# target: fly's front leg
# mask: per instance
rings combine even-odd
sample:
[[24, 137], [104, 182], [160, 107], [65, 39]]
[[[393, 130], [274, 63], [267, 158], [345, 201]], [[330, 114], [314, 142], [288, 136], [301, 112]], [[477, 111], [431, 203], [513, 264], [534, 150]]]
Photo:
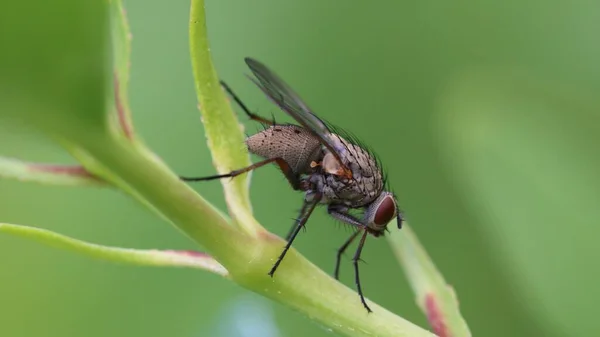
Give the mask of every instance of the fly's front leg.
[[288, 241], [282, 252], [271, 269], [268, 274], [272, 277], [291, 246], [295, 238], [299, 232], [304, 226], [321, 198], [321, 195], [315, 195], [314, 199], [310, 201], [304, 201], [303, 207], [300, 212], [299, 218], [296, 220], [295, 225], [292, 231]]
[[340, 205], [329, 205], [328, 212], [334, 218], [352, 226], [356, 227], [357, 231], [350, 237], [338, 251], [335, 274], [337, 280], [339, 273], [339, 267], [341, 256], [346, 249], [355, 238], [362, 232], [362, 235], [358, 246], [353, 258], [353, 262], [355, 274], [355, 283], [357, 287], [357, 291], [360, 297], [362, 303], [368, 312], [373, 312], [367, 304], [362, 291], [359, 273], [359, 265], [358, 265], [367, 234], [369, 233], [367, 225], [349, 213], [348, 208]]
[[360, 230], [357, 230], [346, 240], [342, 246], [338, 249], [337, 254], [335, 267], [334, 276], [336, 280], [339, 280], [339, 270], [341, 262], [341, 258], [345, 251], [349, 246], [356, 238], [360, 232]]
[[357, 218], [349, 213], [348, 207], [341, 205], [329, 205], [327, 210], [329, 215], [342, 222], [357, 228], [358, 229], [366, 229], [367, 225]]
[[360, 230], [366, 227], [366, 226], [362, 224], [360, 220], [348, 213], [348, 208], [344, 206], [338, 205], [329, 205], [328, 210], [328, 214], [340, 221], [351, 226], [355, 227], [355, 231], [345, 243], [338, 249], [335, 267], [334, 275], [336, 279], [339, 279], [339, 271], [341, 262], [341, 258], [345, 251], [358, 235], [362, 231]]

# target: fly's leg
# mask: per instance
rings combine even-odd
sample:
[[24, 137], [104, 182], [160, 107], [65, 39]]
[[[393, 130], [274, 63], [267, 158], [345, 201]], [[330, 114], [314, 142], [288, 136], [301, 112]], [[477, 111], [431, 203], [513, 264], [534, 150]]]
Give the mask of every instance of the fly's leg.
[[398, 206], [396, 206], [396, 211], [397, 225], [398, 229], [400, 229], [402, 228], [402, 224], [404, 220], [403, 214], [401, 212]]
[[[296, 229], [296, 224], [295, 222], [289, 230], [285, 238], [286, 241], [290, 241], [292, 238]], [[303, 229], [306, 233], [306, 227], [303, 227]], [[295, 220], [298, 221], [298, 219]]]
[[316, 194], [313, 200], [309, 201], [305, 201], [301, 210], [300, 215], [295, 224], [295, 226], [289, 240], [288, 240], [284, 249], [271, 269], [268, 274], [272, 277], [291, 246], [293, 242], [299, 231], [303, 228], [314, 209], [321, 199], [321, 195]]
[[360, 257], [368, 232], [369, 231], [365, 230], [364, 231], [359, 242], [358, 247], [353, 258], [353, 262], [355, 273], [355, 281], [360, 298], [363, 305], [369, 313], [373, 312], [367, 304], [365, 299], [361, 288], [361, 284], [359, 274], [359, 269], [358, 262], [360, 261]]
[[[330, 215], [338, 220], [355, 227], [359, 230], [340, 248], [341, 251], [345, 250], [352, 240], [354, 240], [361, 231], [362, 235], [353, 258], [353, 262], [355, 274], [355, 282], [359, 296], [363, 305], [368, 312], [373, 312], [367, 304], [362, 290], [359, 273], [359, 264], [360, 258], [365, 242], [367, 235], [369, 232], [367, 225], [362, 223], [359, 219], [348, 213], [348, 207], [337, 205], [329, 205], [328, 212]], [[338, 259], [337, 264], [339, 264], [340, 253], [338, 251]], [[337, 278], [338, 267], [336, 264], [336, 280]]]
[[233, 178], [244, 173], [248, 172], [274, 162], [278, 165], [284, 174], [290, 184], [295, 191], [301, 189], [301, 183], [299, 178], [292, 170], [288, 163], [283, 159], [278, 157], [264, 160], [253, 164], [247, 167], [229, 172], [229, 173], [217, 175], [202, 177], [180, 177], [181, 180], [191, 182], [212, 180], [226, 178]]
[[289, 230], [285, 238], [286, 241], [290, 241], [290, 238], [291, 240], [293, 234], [294, 234], [296, 228], [296, 224], [294, 222], [294, 224]]
[[264, 125], [268, 125], [270, 126], [275, 125], [275, 121], [264, 118], [256, 114], [252, 113], [249, 109], [237, 95], [229, 86], [226, 82], [220, 80], [220, 84], [242, 110], [247, 114], [250, 119], [258, 122]]
[[334, 276], [336, 280], [339, 280], [339, 273], [342, 255], [349, 246], [356, 238], [360, 232], [361, 231], [355, 231], [344, 243], [338, 250], [337, 253], [336, 263], [335, 267]]

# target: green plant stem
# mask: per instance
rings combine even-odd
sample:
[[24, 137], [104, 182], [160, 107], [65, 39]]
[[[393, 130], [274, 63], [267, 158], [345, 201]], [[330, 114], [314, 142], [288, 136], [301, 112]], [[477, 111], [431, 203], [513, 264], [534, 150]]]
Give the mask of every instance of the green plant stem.
[[[226, 98], [212, 62], [206, 30], [205, 13], [204, 3], [194, 1], [191, 6], [190, 23], [190, 52], [196, 87], [196, 91], [209, 146], [213, 157], [213, 162], [217, 170], [221, 174], [250, 165], [249, 155], [243, 148], [244, 141], [243, 132], [229, 132], [233, 128], [237, 130], [244, 128], [239, 123]], [[236, 224], [248, 234], [254, 236], [259, 234], [263, 228], [254, 220], [251, 209], [248, 190], [249, 184], [249, 174], [243, 174], [232, 180], [222, 180], [225, 195], [230, 215], [236, 220]]]
[[131, 51], [131, 34], [124, 7], [121, 0], [109, 0], [110, 14], [110, 21], [112, 44], [113, 51], [112, 55], [113, 73], [113, 97], [114, 103], [112, 105], [114, 112], [109, 114], [111, 125], [116, 129], [121, 131], [126, 138], [134, 138], [134, 130], [129, 103], [128, 94]]
[[454, 291], [446, 282], [408, 224], [404, 224], [402, 232], [392, 233], [386, 237], [404, 270], [411, 286], [416, 296], [418, 305], [426, 315], [437, 334], [441, 336], [464, 337], [470, 337], [471, 333], [466, 322], [460, 313], [458, 302]]
[[112, 247], [95, 244], [75, 239], [43, 229], [28, 226], [0, 223], [0, 232], [7, 233], [38, 241], [47, 245], [68, 250], [100, 259], [120, 263], [142, 266], [173, 267], [183, 267], [200, 269], [212, 272], [222, 276], [227, 276], [227, 270], [212, 258], [204, 254], [184, 251], [173, 251], [147, 250]]
[[91, 175], [82, 167], [78, 165], [71, 165], [49, 164], [24, 162], [13, 158], [0, 157], [0, 178], [13, 179], [26, 182], [33, 182], [50, 185], [65, 186], [102, 186], [106, 184], [103, 181]]
[[214, 208], [174, 175], [166, 166], [140, 145], [136, 145], [117, 136], [88, 143], [86, 162], [93, 172], [97, 172], [108, 180], [146, 201], [155, 209], [203, 247], [228, 270], [232, 279], [242, 286], [299, 310], [328, 328], [347, 336], [432, 336], [432, 334], [373, 303], [369, 304], [375, 312], [369, 315], [360, 303], [357, 293], [336, 281], [307, 260], [295, 250], [291, 249], [273, 279], [268, 276], [268, 272], [285, 243], [279, 238], [265, 232], [257, 237], [249, 236], [229, 225], [226, 219]]
[[246, 248], [242, 243], [248, 241], [245, 234], [232, 227], [221, 212], [205, 200], [175, 175], [164, 163], [142, 145], [130, 142], [117, 134], [108, 134], [101, 140], [86, 142], [85, 155], [80, 151], [75, 153], [85, 164], [88, 169], [128, 192], [141, 201], [150, 205], [156, 211], [211, 253], [220, 263], [227, 264], [232, 255], [242, 254]]

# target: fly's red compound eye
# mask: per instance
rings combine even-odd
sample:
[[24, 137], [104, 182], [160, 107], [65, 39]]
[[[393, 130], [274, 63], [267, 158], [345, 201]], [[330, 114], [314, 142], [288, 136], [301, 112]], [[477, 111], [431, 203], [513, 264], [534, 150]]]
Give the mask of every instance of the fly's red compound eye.
[[377, 206], [374, 217], [373, 222], [378, 226], [384, 226], [388, 223], [394, 218], [396, 211], [396, 204], [392, 196], [386, 196]]

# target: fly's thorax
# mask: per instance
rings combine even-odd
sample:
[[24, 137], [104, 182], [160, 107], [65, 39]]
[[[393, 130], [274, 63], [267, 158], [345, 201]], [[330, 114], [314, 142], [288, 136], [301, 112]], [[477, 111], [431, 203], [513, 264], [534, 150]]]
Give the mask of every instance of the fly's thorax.
[[[339, 153], [344, 164], [349, 167], [352, 172], [353, 177], [372, 178], [382, 183], [377, 186], [372, 186], [380, 192], [383, 185], [383, 179], [381, 169], [374, 155], [359, 145], [349, 141], [337, 134], [331, 134], [330, 136], [335, 141], [338, 152]], [[332, 154], [326, 152], [324, 158], [324, 166], [330, 165], [333, 169], [338, 169], [335, 163], [337, 162]], [[333, 173], [333, 171], [328, 172]]]
[[352, 172], [352, 179], [347, 179], [335, 173], [340, 172], [340, 165], [334, 155], [325, 150], [321, 165], [321, 173], [311, 177], [311, 181], [324, 195], [329, 200], [342, 203], [352, 207], [361, 207], [370, 203], [380, 196], [384, 185], [382, 172], [376, 160], [368, 151], [356, 144], [349, 142], [340, 136], [332, 134], [339, 147], [339, 153], [343, 162]]
[[320, 141], [304, 128], [294, 125], [273, 125], [258, 133], [247, 138], [245, 142], [250, 152], [264, 158], [283, 158], [295, 173], [300, 174], [309, 173], [311, 162], [317, 161], [322, 152]]

